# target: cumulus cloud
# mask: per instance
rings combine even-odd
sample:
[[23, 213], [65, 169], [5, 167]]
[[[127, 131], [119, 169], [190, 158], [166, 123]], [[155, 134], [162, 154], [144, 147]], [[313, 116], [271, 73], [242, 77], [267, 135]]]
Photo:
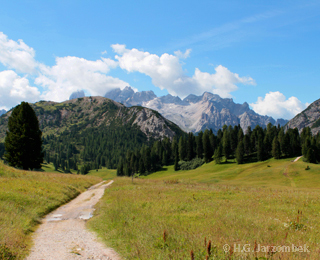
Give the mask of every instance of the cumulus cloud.
[[37, 64], [34, 58], [35, 54], [35, 51], [21, 40], [15, 41], [8, 39], [6, 35], [0, 32], [0, 62], [7, 67], [11, 69], [15, 69], [17, 72], [26, 73], [30, 73], [34, 72]]
[[274, 92], [270, 92], [266, 94], [264, 98], [258, 97], [257, 102], [250, 104], [254, 111], [259, 114], [271, 116], [275, 118], [279, 118], [290, 119], [292, 118], [306, 108], [308, 104], [303, 104], [300, 100], [293, 96], [287, 99], [283, 94], [278, 91]]
[[5, 109], [7, 110], [17, 105], [22, 101], [33, 102], [38, 101], [40, 97], [40, 92], [36, 87], [30, 86], [28, 79], [24, 77], [20, 77], [17, 73], [11, 70], [0, 71], [0, 105], [1, 103], [0, 109]]
[[161, 89], [167, 89], [168, 92], [173, 95], [177, 95], [183, 98], [184, 97], [191, 93], [200, 95], [205, 91], [213, 92], [220, 95], [223, 97], [231, 97], [230, 92], [237, 90], [237, 84], [255, 84], [255, 81], [249, 77], [241, 77], [237, 74], [231, 72], [226, 68], [220, 65], [215, 68], [216, 72], [213, 74], [202, 72], [196, 67], [193, 77], [189, 77], [183, 69], [179, 58], [187, 58], [191, 50], [187, 50], [184, 54], [180, 51], [176, 52], [172, 55], [165, 53], [160, 56], [135, 49], [126, 49], [126, 45], [112, 45], [113, 50], [118, 54], [114, 58], [119, 61], [119, 66], [123, 69], [129, 72], [139, 72], [151, 77], [153, 84]]
[[237, 73], [233, 73], [224, 66], [220, 65], [215, 68], [216, 74], [211, 74], [206, 72], [202, 72], [198, 69], [196, 69], [193, 78], [198, 84], [202, 92], [207, 91], [211, 89], [214, 94], [218, 94], [222, 97], [231, 97], [230, 93], [238, 89], [237, 84], [241, 83], [246, 84], [255, 85], [255, 81], [250, 77], [240, 77]]
[[101, 58], [101, 60], [92, 61], [81, 58], [67, 56], [69, 57], [60, 57], [56, 58], [56, 65], [49, 67], [42, 65], [39, 66], [40, 71], [40, 75], [35, 79], [35, 83], [44, 87], [44, 91], [41, 97], [46, 100], [61, 101], [68, 99], [71, 94], [79, 89], [87, 90], [92, 96], [99, 95], [103, 96], [107, 91], [116, 88], [120, 88], [122, 89], [129, 84], [117, 78], [105, 75], [107, 73], [113, 68], [117, 67], [117, 62], [113, 60], [105, 58]]

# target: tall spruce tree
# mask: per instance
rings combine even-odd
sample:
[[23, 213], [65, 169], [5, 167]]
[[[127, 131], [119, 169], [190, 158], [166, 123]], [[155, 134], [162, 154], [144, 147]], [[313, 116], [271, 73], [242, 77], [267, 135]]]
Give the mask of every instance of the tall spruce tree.
[[198, 136], [196, 138], [196, 147], [197, 157], [202, 159], [203, 157], [203, 139], [202, 141], [203, 136], [203, 132], [201, 130], [198, 134]]
[[214, 159], [216, 163], [216, 164], [220, 164], [221, 163], [222, 155], [222, 149], [220, 144], [215, 150], [214, 155]]
[[280, 142], [279, 144], [278, 138], [279, 137], [275, 136], [272, 143], [272, 156], [276, 159], [280, 159], [281, 155]]
[[187, 154], [186, 147], [186, 140], [182, 135], [179, 140], [178, 149], [179, 147], [179, 156], [181, 161], [185, 161], [186, 159]]
[[11, 166], [21, 168], [25, 170], [34, 169], [40, 169], [43, 161], [44, 154], [42, 150], [42, 138], [41, 140], [42, 133], [39, 128], [39, 123], [34, 111], [30, 105], [26, 102], [22, 102], [22, 103], [14, 108], [8, 121], [8, 131], [6, 132], [5, 145], [6, 152], [5, 153], [5, 159], [9, 164]]
[[245, 153], [243, 141], [241, 139], [237, 146], [236, 153], [236, 159], [238, 164], [243, 164], [244, 162], [244, 153]]
[[213, 154], [212, 153], [209, 134], [209, 131], [206, 129], [203, 135], [203, 145], [204, 155], [204, 159], [206, 163], [210, 162]]

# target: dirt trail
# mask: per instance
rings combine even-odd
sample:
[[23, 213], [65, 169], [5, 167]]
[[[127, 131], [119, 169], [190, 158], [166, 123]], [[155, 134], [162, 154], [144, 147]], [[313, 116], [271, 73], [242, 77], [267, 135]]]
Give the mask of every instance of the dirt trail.
[[[286, 167], [284, 172], [283, 175], [287, 177], [287, 179], [288, 177], [291, 183], [291, 187], [296, 187], [296, 185], [292, 178], [288, 175], [288, 171], [289, 163]], [[292, 163], [297, 162], [299, 159], [303, 157], [304, 156], [300, 156], [298, 157], [293, 161], [290, 162]]]
[[26, 260], [51, 260], [90, 259], [120, 260], [120, 258], [113, 249], [105, 247], [102, 243], [98, 242], [96, 235], [85, 228], [85, 221], [91, 217], [94, 210], [93, 206], [97, 203], [102, 196], [106, 187], [112, 184], [113, 180], [107, 184], [100, 183], [92, 187], [67, 204], [62, 206], [48, 215], [46, 217], [34, 235], [34, 246]]

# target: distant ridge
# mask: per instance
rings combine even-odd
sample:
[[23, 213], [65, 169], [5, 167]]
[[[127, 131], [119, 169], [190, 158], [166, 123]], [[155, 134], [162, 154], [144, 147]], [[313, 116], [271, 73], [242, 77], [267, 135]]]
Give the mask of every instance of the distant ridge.
[[[60, 135], [63, 131], [72, 130], [76, 132], [83, 131], [89, 128], [112, 127], [116, 129], [133, 127], [139, 129], [139, 131], [149, 139], [161, 139], [166, 137], [171, 138], [177, 134], [180, 135], [184, 133], [179, 127], [162, 116], [158, 112], [148, 108], [136, 107], [127, 107], [119, 103], [104, 97], [99, 96], [95, 97], [87, 97], [69, 100], [60, 103], [49, 101], [41, 101], [34, 104], [29, 103], [34, 109], [38, 118], [41, 130], [45, 136], [49, 132], [53, 132]], [[7, 127], [8, 119], [11, 113], [11, 112], [1, 118], [0, 123], [0, 140], [4, 138]]]
[[285, 128], [287, 129], [292, 128], [296, 128], [301, 132], [303, 128], [308, 127], [310, 127], [313, 134], [314, 135], [320, 132], [320, 99], [318, 99], [308, 106], [307, 108], [297, 115], [287, 123]]
[[239, 104], [234, 103], [233, 99], [227, 98], [222, 98], [218, 95], [207, 92], [200, 96], [198, 96], [191, 94], [182, 100], [178, 97], [173, 96], [169, 94], [158, 98], [153, 91], [148, 91], [136, 92], [130, 87], [126, 87], [124, 90], [116, 89], [106, 93], [105, 97], [112, 99], [129, 107], [132, 106], [138, 105], [150, 108], [155, 110], [162, 114], [165, 117], [178, 125], [184, 130], [190, 132], [197, 132], [207, 129], [212, 129], [215, 133], [225, 125], [240, 125], [244, 131], [249, 127], [253, 128], [257, 125], [265, 127], [269, 124], [284, 126], [289, 121], [282, 119], [274, 120], [272, 117], [259, 115], [249, 108], [248, 103]]
[[0, 111], [0, 116], [6, 113], [7, 111], [3, 109], [1, 110]]
[[85, 94], [83, 90], [79, 90], [75, 92], [74, 92], [70, 95], [69, 100], [80, 98], [86, 97], [85, 96]]

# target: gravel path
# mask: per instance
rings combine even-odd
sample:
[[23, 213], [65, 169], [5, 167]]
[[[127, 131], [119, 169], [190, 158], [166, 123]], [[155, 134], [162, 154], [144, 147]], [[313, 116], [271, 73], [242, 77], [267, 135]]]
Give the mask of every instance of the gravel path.
[[296, 158], [293, 162], [295, 162], [299, 160], [299, 159], [303, 157], [304, 156], [300, 156]]
[[29, 256], [25, 260], [60, 260], [83, 259], [92, 259], [119, 260], [121, 259], [112, 248], [106, 248], [103, 244], [99, 242], [95, 234], [88, 231], [85, 227], [86, 220], [90, 218], [94, 210], [93, 206], [97, 203], [102, 196], [106, 187], [112, 184], [113, 180], [107, 184], [100, 183], [92, 187], [67, 204], [62, 206], [48, 215], [46, 217], [34, 235], [34, 245]]

